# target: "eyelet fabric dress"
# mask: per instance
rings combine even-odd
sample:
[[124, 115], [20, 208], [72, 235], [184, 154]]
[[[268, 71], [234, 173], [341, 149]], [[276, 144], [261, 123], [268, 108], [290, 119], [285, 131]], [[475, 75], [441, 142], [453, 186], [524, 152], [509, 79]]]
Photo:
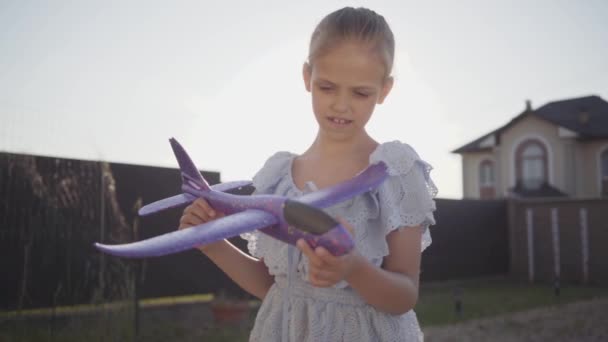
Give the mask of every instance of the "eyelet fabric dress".
[[[248, 241], [249, 254], [262, 259], [275, 280], [260, 306], [250, 337], [251, 342], [290, 341], [383, 341], [422, 341], [423, 337], [414, 310], [401, 315], [393, 315], [378, 310], [368, 304], [344, 281], [327, 288], [314, 287], [308, 281], [308, 260], [296, 247], [277, 240], [258, 231], [254, 231], [240, 235]], [[422, 240], [422, 251], [432, 243], [428, 227], [435, 223], [433, 215], [437, 190], [429, 175], [432, 167], [421, 159], [411, 146], [397, 141], [380, 144], [369, 157], [370, 165], [382, 161], [388, 166], [389, 178], [377, 188], [326, 209], [331, 216], [345, 218], [354, 228], [355, 249], [379, 268], [389, 252], [386, 236], [395, 229], [421, 225], [424, 229]], [[305, 194], [294, 183], [292, 175], [292, 165], [296, 155], [288, 152], [278, 152], [269, 159], [253, 179], [256, 194], [275, 194], [295, 198]]]

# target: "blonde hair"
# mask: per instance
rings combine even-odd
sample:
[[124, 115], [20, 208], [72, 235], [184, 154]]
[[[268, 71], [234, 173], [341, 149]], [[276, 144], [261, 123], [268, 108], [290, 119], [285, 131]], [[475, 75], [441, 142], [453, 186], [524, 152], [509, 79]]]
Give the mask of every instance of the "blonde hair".
[[309, 65], [312, 66], [314, 59], [326, 53], [334, 46], [339, 43], [350, 39], [354, 39], [366, 43], [374, 44], [374, 48], [381, 56], [386, 68], [386, 77], [390, 76], [393, 66], [394, 59], [395, 43], [393, 33], [383, 16], [378, 14], [372, 10], [360, 7], [359, 8], [345, 7], [329, 14], [321, 20], [313, 32], [310, 42], [308, 60]]

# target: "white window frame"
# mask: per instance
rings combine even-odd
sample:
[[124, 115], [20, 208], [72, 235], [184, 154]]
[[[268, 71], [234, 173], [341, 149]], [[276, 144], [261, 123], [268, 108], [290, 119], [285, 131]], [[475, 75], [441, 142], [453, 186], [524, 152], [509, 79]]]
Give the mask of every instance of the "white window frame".
[[600, 197], [604, 197], [602, 196], [603, 190], [602, 188], [603, 184], [602, 179], [603, 175], [602, 164], [602, 156], [604, 153], [608, 153], [608, 145], [605, 145], [598, 149], [597, 158], [596, 157], [597, 163], [597, 196]]
[[[495, 187], [496, 183], [496, 163], [491, 159], [484, 159], [480, 161], [478, 168], [478, 175], [479, 175], [478, 179], [479, 187]], [[484, 165], [489, 165], [491, 171], [490, 176], [491, 174], [491, 180], [486, 179], [484, 176], [483, 169]]]

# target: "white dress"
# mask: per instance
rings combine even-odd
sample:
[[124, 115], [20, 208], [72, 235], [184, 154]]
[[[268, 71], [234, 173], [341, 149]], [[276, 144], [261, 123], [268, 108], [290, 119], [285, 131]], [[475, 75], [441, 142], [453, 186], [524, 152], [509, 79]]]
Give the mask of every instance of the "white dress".
[[[275, 280], [260, 307], [249, 341], [271, 342], [276, 341], [383, 341], [423, 341], [423, 336], [413, 309], [402, 315], [393, 315], [379, 311], [364, 302], [362, 298], [343, 281], [329, 288], [317, 288], [307, 282], [308, 260], [296, 248], [257, 231], [241, 235], [248, 241], [248, 250], [254, 257], [262, 258]], [[380, 144], [370, 156], [370, 165], [382, 160], [388, 166], [389, 178], [376, 189], [326, 209], [330, 215], [344, 217], [354, 228], [355, 249], [379, 268], [383, 259], [388, 253], [386, 234], [401, 227], [422, 225], [425, 229], [422, 240], [422, 250], [431, 244], [431, 239], [428, 227], [435, 223], [433, 215], [435, 208], [434, 198], [437, 190], [429, 176], [431, 166], [422, 160], [410, 146], [397, 141]], [[269, 159], [252, 180], [257, 193], [274, 194], [295, 198], [304, 194], [295, 185], [291, 174], [293, 161], [296, 155], [288, 152], [278, 152]]]

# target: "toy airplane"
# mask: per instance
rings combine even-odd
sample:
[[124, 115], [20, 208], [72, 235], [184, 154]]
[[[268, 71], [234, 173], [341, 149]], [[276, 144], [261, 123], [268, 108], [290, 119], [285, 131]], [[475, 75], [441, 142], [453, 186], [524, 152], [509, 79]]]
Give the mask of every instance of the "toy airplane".
[[295, 199], [274, 195], [236, 195], [225, 192], [252, 183], [247, 181], [232, 182], [209, 186], [182, 146], [172, 137], [170, 142], [181, 171], [183, 193], [148, 204], [139, 210], [139, 215], [144, 216], [167, 209], [191, 203], [198, 198], [204, 198], [215, 210], [225, 213], [224, 217], [195, 226], [132, 243], [115, 245], [95, 243], [95, 247], [108, 254], [131, 258], [139, 258], [165, 255], [175, 253], [235, 236], [258, 229], [262, 232], [283, 241], [294, 245], [300, 237], [307, 241], [312, 248], [323, 246], [331, 253], [338, 256], [349, 252], [354, 246], [351, 236], [339, 223], [320, 209], [328, 207], [373, 189], [380, 185], [388, 176], [386, 165], [381, 162], [371, 165], [353, 178], [337, 185], [306, 194]]

